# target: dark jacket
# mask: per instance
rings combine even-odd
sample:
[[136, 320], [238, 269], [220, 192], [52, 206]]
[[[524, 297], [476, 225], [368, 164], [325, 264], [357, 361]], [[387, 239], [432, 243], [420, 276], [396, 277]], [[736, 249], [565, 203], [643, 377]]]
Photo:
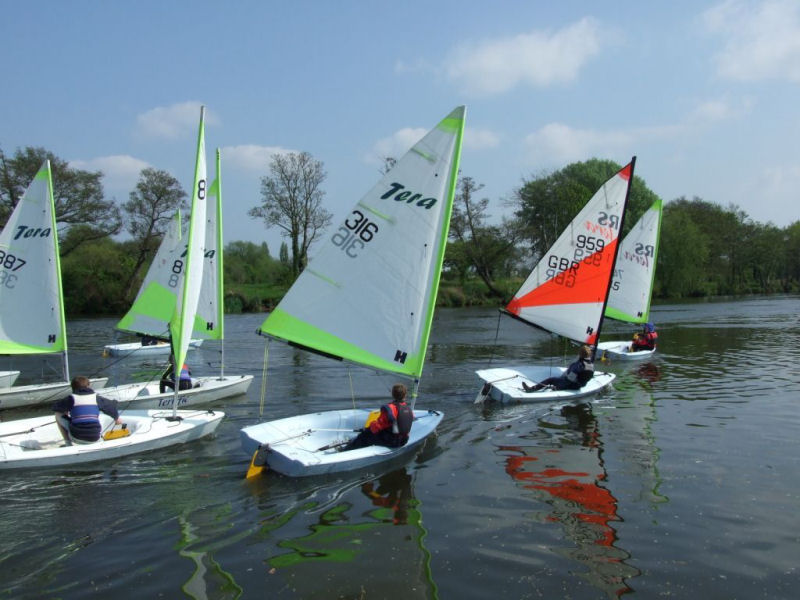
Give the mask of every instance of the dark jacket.
[[52, 410], [67, 415], [70, 422], [69, 429], [70, 436], [80, 440], [92, 442], [99, 439], [102, 430], [99, 417], [101, 411], [116, 420], [119, 416], [117, 402], [98, 395], [90, 388], [83, 388], [52, 404]]

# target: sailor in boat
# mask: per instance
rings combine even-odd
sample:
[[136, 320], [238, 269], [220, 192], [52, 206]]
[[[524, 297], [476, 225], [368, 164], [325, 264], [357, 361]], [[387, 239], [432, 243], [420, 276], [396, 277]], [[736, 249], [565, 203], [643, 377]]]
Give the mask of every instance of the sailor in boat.
[[141, 338], [141, 346], [150, 346], [159, 345], [163, 343], [159, 338], [144, 334], [140, 336]]
[[658, 335], [655, 327], [653, 323], [649, 322], [643, 325], [643, 330], [634, 334], [631, 349], [632, 352], [646, 350], [651, 351], [656, 349], [656, 342]]
[[562, 390], [576, 390], [581, 388], [594, 376], [594, 366], [592, 356], [593, 352], [591, 347], [587, 345], [583, 345], [580, 349], [577, 360], [570, 364], [566, 371], [561, 376], [555, 377], [550, 377], [532, 386], [522, 382], [523, 388], [528, 393], [547, 389]]
[[[174, 370], [174, 356], [170, 353], [169, 364], [162, 376], [159, 385], [159, 392], [164, 394], [167, 388], [174, 390], [175, 385], [174, 381], [175, 377]], [[180, 371], [178, 385], [179, 390], [191, 389], [193, 386], [191, 376], [191, 372], [187, 365], [184, 363]]]
[[83, 376], [75, 376], [71, 382], [72, 394], [54, 403], [51, 408], [56, 414], [56, 420], [59, 429], [68, 446], [74, 441], [80, 443], [91, 443], [99, 440], [102, 431], [99, 415], [101, 411], [113, 418], [116, 424], [121, 424], [116, 401], [97, 395], [90, 385], [89, 379]]
[[381, 407], [379, 416], [367, 424], [356, 437], [347, 444], [342, 450], [345, 451], [373, 445], [380, 445], [394, 448], [401, 447], [407, 443], [413, 420], [413, 412], [406, 402], [407, 388], [402, 384], [395, 384], [392, 388], [393, 401]]

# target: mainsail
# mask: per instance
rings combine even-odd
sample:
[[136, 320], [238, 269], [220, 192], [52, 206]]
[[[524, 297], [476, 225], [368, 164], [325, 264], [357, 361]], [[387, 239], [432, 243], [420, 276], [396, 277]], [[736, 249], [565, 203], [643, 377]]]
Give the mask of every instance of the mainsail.
[[[181, 300], [185, 275], [188, 267], [188, 238], [182, 236], [180, 212], [176, 212], [165, 234], [137, 295], [130, 309], [117, 325], [117, 329], [163, 338], [169, 336], [169, 325], [176, 313], [176, 308]], [[205, 228], [204, 240], [205, 254], [200, 296], [193, 324], [192, 337], [198, 339], [222, 339], [221, 266], [221, 194], [218, 174], [217, 180], [209, 187], [207, 194], [215, 198], [217, 208], [205, 212], [204, 222], [199, 226]], [[203, 148], [203, 177], [205, 177], [205, 152]], [[195, 181], [195, 190], [201, 184]], [[219, 159], [216, 166], [219, 174]]]
[[222, 190], [220, 150], [216, 149], [216, 177], [208, 189], [208, 206], [206, 212], [204, 261], [202, 283], [193, 333], [193, 338], [208, 339], [220, 339], [224, 338], [223, 269], [222, 210]]
[[187, 249], [184, 264], [185, 273], [182, 289], [174, 316], [170, 321], [169, 327], [175, 362], [176, 373], [185, 360], [193, 329], [199, 300], [202, 281], [205, 239], [207, 182], [204, 128], [204, 107], [201, 108], [195, 169], [193, 184], [192, 201], [187, 240]]
[[581, 343], [596, 344], [608, 294], [617, 253], [617, 244], [634, 169], [635, 157], [631, 162], [605, 183], [589, 201], [538, 263], [506, 308], [509, 313], [526, 322]]
[[31, 354], [63, 352], [66, 356], [67, 347], [60, 266], [50, 161], [45, 161], [12, 213], [0, 236], [0, 354]]
[[605, 314], [607, 317], [631, 323], [646, 323], [649, 319], [651, 298], [658, 252], [658, 246], [662, 212], [662, 201], [658, 198], [645, 213], [621, 242]]
[[432, 321], [456, 184], [466, 109], [462, 106], [455, 109], [406, 153], [354, 207], [327, 239], [276, 308], [261, 325], [261, 332], [313, 351], [380, 370], [418, 378], [422, 371]]
[[171, 220], [164, 237], [145, 277], [136, 298], [128, 312], [117, 324], [117, 329], [163, 338], [168, 335], [168, 324], [173, 315], [183, 283], [185, 245], [181, 236], [181, 218], [179, 210]]

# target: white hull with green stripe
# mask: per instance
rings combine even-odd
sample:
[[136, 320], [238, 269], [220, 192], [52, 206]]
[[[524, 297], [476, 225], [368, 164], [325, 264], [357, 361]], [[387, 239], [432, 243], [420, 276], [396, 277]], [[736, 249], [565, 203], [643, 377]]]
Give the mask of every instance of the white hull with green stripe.
[[[290, 342], [296, 347], [412, 381], [412, 404], [424, 364], [447, 237], [457, 177], [466, 108], [460, 107], [454, 110], [409, 150], [352, 209], [328, 235], [314, 257], [278, 305], [261, 326], [262, 335]], [[264, 432], [271, 428], [268, 424], [243, 429], [243, 449], [251, 455], [253, 445], [268, 444], [272, 455], [279, 455], [290, 446], [275, 445]], [[339, 452], [327, 472], [352, 470], [363, 466], [361, 450]], [[388, 462], [405, 450], [383, 448], [375, 455]], [[307, 421], [310, 429], [321, 416], [315, 414], [293, 417], [296, 423]], [[426, 438], [431, 432], [415, 421], [411, 432], [418, 426]], [[293, 468], [286, 475], [300, 476], [308, 473]], [[270, 464], [281, 465], [285, 461], [274, 459]]]

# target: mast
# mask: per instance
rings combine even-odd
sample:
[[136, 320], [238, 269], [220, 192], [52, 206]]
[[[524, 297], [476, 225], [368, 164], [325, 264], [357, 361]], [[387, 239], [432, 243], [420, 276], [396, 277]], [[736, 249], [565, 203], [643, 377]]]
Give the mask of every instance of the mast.
[[613, 273], [621, 243], [622, 235], [627, 207], [631, 189], [633, 184], [636, 156], [633, 156], [630, 163], [630, 170], [627, 188], [620, 219], [619, 228], [619, 232], [615, 246], [611, 272], [611, 276], [609, 277], [600, 318], [595, 339], [596, 340], [592, 347], [592, 361], [594, 361], [597, 347], [600, 339], [600, 335], [606, 309], [613, 279]]
[[[170, 322], [170, 333], [172, 338], [175, 361], [173, 419], [177, 417], [179, 382], [179, 374], [185, 360], [193, 328], [202, 282], [202, 272], [204, 258], [207, 184], [204, 129], [204, 113], [205, 107], [201, 106], [195, 169], [193, 184], [193, 195], [187, 239], [187, 247], [183, 285], [175, 315]], [[201, 269], [197, 274], [195, 265], [199, 263]], [[204, 236], [197, 240], [201, 232]]]
[[63, 286], [61, 274], [60, 254], [58, 236], [58, 232], [56, 225], [55, 205], [52, 176], [50, 161], [48, 159], [45, 163], [46, 167], [47, 179], [48, 200], [50, 207], [52, 229], [55, 254], [54, 258], [56, 266], [57, 277], [56, 278], [59, 303], [60, 319], [60, 334], [63, 340], [63, 366], [64, 380], [69, 382], [69, 370], [65, 312], [64, 305]]
[[224, 378], [224, 295], [223, 244], [222, 199], [221, 151], [217, 147], [216, 152], [216, 185], [216, 245], [217, 295], [217, 321], [219, 329], [219, 335], [221, 352], [220, 365], [220, 379]]

